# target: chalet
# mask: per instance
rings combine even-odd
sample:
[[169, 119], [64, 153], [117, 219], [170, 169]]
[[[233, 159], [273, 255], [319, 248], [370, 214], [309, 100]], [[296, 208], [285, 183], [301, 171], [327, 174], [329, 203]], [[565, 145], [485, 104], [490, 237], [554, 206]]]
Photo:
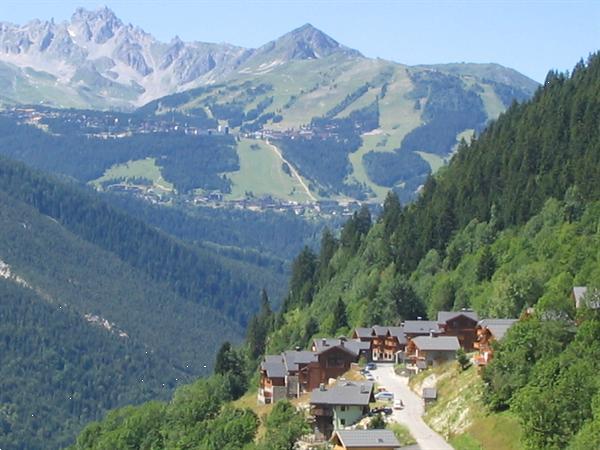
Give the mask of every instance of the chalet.
[[454, 336], [433, 336], [418, 336], [410, 340], [407, 345], [407, 357], [415, 366], [420, 361], [425, 361], [428, 366], [437, 365], [444, 362], [456, 359], [456, 353], [460, 346], [458, 338]]
[[383, 429], [373, 429], [371, 430], [339, 430], [335, 431], [330, 441], [333, 446], [333, 450], [346, 450], [350, 449], [359, 450], [400, 450], [400, 444], [392, 431]]
[[380, 326], [377, 325], [370, 328], [356, 328], [352, 334], [353, 339], [362, 342], [366, 342], [370, 343], [370, 348], [367, 356], [369, 360], [378, 361], [387, 361], [391, 362], [396, 360], [398, 352], [404, 352], [407, 341], [403, 327], [399, 326], [392, 327]]
[[286, 369], [282, 355], [267, 355], [260, 366], [260, 377], [258, 395], [259, 402], [265, 404], [274, 403], [279, 400], [287, 398], [288, 394], [286, 384]]
[[371, 343], [371, 357], [373, 361], [395, 361], [397, 352], [404, 352], [407, 341], [403, 327], [390, 327], [374, 326], [372, 330], [373, 337]]
[[492, 343], [501, 340], [509, 329], [518, 319], [485, 319], [478, 322], [476, 329], [477, 340], [474, 344], [474, 348], [480, 353], [474, 358], [479, 367], [487, 365], [491, 360], [493, 356], [493, 350]]
[[285, 366], [287, 377], [286, 376], [287, 396], [295, 398], [299, 397], [302, 393], [312, 389], [310, 382], [311, 370], [314, 371], [316, 365], [318, 370], [318, 359], [316, 354], [312, 351], [304, 351], [298, 349], [291, 351], [287, 351], [282, 354]]
[[358, 421], [369, 412], [369, 403], [374, 402], [373, 391], [373, 383], [366, 381], [361, 382], [341, 381], [330, 387], [326, 387], [323, 383], [319, 388], [312, 390], [310, 399], [311, 413], [314, 419], [315, 434], [329, 438], [334, 430], [339, 430], [352, 425]]
[[469, 310], [462, 310], [460, 311], [452, 312], [442, 311], [438, 312], [437, 321], [442, 334], [446, 336], [453, 336], [457, 337], [461, 347], [466, 351], [472, 351], [477, 337], [476, 329], [479, 319], [477, 313]]
[[280, 355], [266, 355], [260, 366], [260, 375], [258, 399], [262, 403], [271, 403], [286, 397], [296, 398], [305, 392], [309, 392], [332, 379], [339, 377], [349, 370], [352, 363], [356, 363], [361, 355], [367, 355], [370, 347], [370, 343], [342, 338], [338, 339], [330, 339], [325, 338], [315, 340], [310, 351], [305, 351], [298, 349], [284, 352]]
[[327, 383], [329, 379], [338, 377], [342, 375], [350, 369], [352, 363], [356, 363], [361, 355], [367, 355], [370, 347], [369, 343], [352, 340], [348, 340], [344, 338], [338, 339], [334, 339], [322, 338], [313, 340], [312, 351], [316, 354], [317, 361], [308, 365], [306, 372], [306, 378], [300, 380], [306, 383], [302, 386], [306, 392], [316, 388], [322, 383]]

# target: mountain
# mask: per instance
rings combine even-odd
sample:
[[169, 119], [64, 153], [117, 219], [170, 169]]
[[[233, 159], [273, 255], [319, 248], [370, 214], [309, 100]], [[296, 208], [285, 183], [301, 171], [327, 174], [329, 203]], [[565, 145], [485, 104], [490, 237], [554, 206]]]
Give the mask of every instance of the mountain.
[[226, 340], [239, 342], [248, 319], [257, 309], [263, 287], [274, 293], [283, 276], [259, 260], [188, 243], [176, 239], [106, 204], [98, 195], [32, 170], [20, 164], [0, 157], [0, 292], [0, 374], [2, 378], [0, 400], [0, 447], [5, 448], [57, 448], [70, 442], [83, 424], [100, 417], [109, 409], [129, 403], [168, 397], [175, 386], [210, 371], [219, 345]]
[[[514, 70], [495, 64], [460, 63], [422, 66], [409, 66], [389, 61], [367, 58], [355, 50], [345, 47], [308, 23], [254, 50], [224, 44], [186, 43], [177, 38], [164, 44], [137, 27], [125, 24], [107, 8], [94, 11], [78, 9], [67, 23], [33, 21], [23, 26], [0, 24], [0, 102], [10, 105], [43, 103], [55, 107], [136, 110], [131, 113], [159, 123], [176, 122], [181, 130], [192, 125], [204, 133], [226, 127], [237, 137], [259, 137], [270, 142], [235, 141], [238, 162], [217, 169], [221, 182], [214, 175], [209, 182], [192, 181], [192, 176], [174, 188], [219, 190], [230, 202], [266, 197], [302, 203], [324, 200], [348, 203], [356, 200], [382, 203], [388, 190], [394, 189], [404, 202], [413, 199], [429, 174], [447, 162], [462, 139], [468, 140], [515, 102], [528, 100], [537, 88], [537, 83]], [[186, 161], [186, 167], [204, 171], [197, 163]], [[129, 159], [137, 163], [136, 154]]]
[[175, 37], [168, 43], [162, 43], [138, 27], [124, 23], [107, 7], [94, 11], [78, 8], [68, 22], [60, 22], [35, 20], [21, 26], [5, 23], [0, 24], [0, 59], [4, 85], [3, 100], [9, 103], [36, 103], [40, 101], [61, 106], [90, 106], [99, 108], [124, 107], [142, 103], [169, 93], [218, 81], [247, 65], [252, 67], [264, 64], [283, 64], [291, 60], [317, 58], [337, 53], [349, 56], [361, 56], [358, 52], [346, 48], [310, 25], [305, 25], [258, 49], [247, 49], [227, 44], [216, 44], [197, 42], [186, 43]]
[[94, 11], [78, 8], [69, 21], [61, 22], [34, 20], [24, 25], [0, 23], [0, 79], [4, 88], [1, 100], [8, 103], [35, 103], [42, 102], [58, 106], [107, 108], [139, 105], [167, 94], [222, 81], [240, 74], [256, 71], [266, 72], [291, 61], [316, 60], [336, 56], [359, 62], [366, 59], [357, 51], [344, 46], [311, 25], [306, 24], [256, 49], [248, 49], [231, 45], [196, 42], [187, 43], [176, 37], [167, 43], [161, 42], [138, 27], [124, 23], [107, 7]]
[[[597, 308], [576, 310], [569, 293], [574, 285], [600, 286], [600, 247], [598, 241], [600, 146], [600, 54], [578, 64], [570, 76], [550, 72], [543, 87], [530, 101], [512, 106], [473, 142], [461, 144], [448, 167], [429, 179], [415, 203], [402, 207], [393, 192], [387, 197], [383, 213], [375, 222], [364, 207], [345, 224], [339, 238], [325, 231], [319, 255], [305, 248], [293, 263], [289, 294], [279, 314], [262, 307], [246, 345], [236, 350], [226, 347], [220, 352], [222, 364], [212, 382], [232, 370], [239, 374], [240, 359], [246, 356], [251, 379], [256, 383], [256, 359], [265, 347], [268, 354], [306, 345], [315, 337], [349, 335], [354, 326], [390, 325], [439, 311], [471, 307], [488, 317], [522, 317], [495, 346], [494, 358], [481, 375], [453, 364], [434, 368], [418, 377], [439, 381], [437, 409], [446, 409], [439, 422], [433, 423], [430, 413], [424, 416], [436, 430], [448, 433], [447, 423], [455, 424], [449, 437], [452, 444], [494, 450], [499, 441], [515, 443], [520, 435], [522, 440], [516, 449], [558, 449], [583, 450], [600, 445], [600, 388], [597, 375], [600, 368], [600, 315]], [[214, 443], [213, 430], [224, 422], [213, 416], [214, 426], [186, 427], [187, 414], [154, 413], [175, 407], [199, 412], [201, 422], [212, 418], [203, 412], [213, 402], [198, 383], [177, 395], [169, 405], [150, 404], [111, 413], [105, 420], [88, 426], [73, 448], [79, 450], [124, 445], [124, 436], [132, 436], [131, 446], [138, 449], [148, 444], [147, 435], [157, 447], [169, 447], [175, 436], [181, 442], [202, 442], [204, 448], [292, 448], [295, 440], [307, 431], [290, 429], [288, 420], [280, 420], [281, 411], [294, 408], [284, 401], [277, 402], [264, 422], [271, 437], [271, 427], [286, 435], [271, 443], [244, 433], [222, 433], [224, 440]], [[255, 399], [251, 393], [220, 410], [241, 419], [235, 408]], [[499, 429], [511, 431], [513, 439], [490, 439]], [[256, 431], [256, 421], [247, 421], [244, 430]], [[447, 414], [455, 405], [460, 414]], [[597, 305], [597, 293], [588, 300]], [[164, 433], [173, 427], [179, 432]]]

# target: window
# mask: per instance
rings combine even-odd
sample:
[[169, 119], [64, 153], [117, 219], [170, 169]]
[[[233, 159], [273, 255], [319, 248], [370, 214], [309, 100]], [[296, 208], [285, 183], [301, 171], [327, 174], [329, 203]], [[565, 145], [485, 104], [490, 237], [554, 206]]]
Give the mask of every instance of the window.
[[346, 411], [346, 406], [344, 405], [342, 405], [340, 409], [342, 410], [340, 411]]
[[340, 419], [340, 423], [343, 427], [344, 425], [345, 427], [346, 423], [345, 419]]

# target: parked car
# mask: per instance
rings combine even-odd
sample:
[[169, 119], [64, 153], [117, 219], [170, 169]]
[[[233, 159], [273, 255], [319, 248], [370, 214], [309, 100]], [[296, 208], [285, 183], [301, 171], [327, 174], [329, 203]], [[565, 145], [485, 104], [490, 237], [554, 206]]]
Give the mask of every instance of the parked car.
[[393, 406], [394, 409], [403, 409], [404, 407], [403, 401], [400, 399], [396, 400], [395, 399]]
[[378, 407], [370, 410], [368, 414], [369, 417], [373, 416], [377, 414], [391, 415], [393, 412], [392, 408], [386, 407]]
[[374, 398], [377, 400], [384, 401], [392, 401], [394, 398], [394, 394], [390, 392], [386, 391], [382, 392], [380, 392], [376, 394], [375, 394]]
[[375, 381], [375, 378], [371, 373], [367, 372], [365, 376], [366, 380], [371, 381]]
[[366, 369], [370, 370], [374, 370], [378, 368], [377, 367], [376, 364], [371, 362], [371, 363], [366, 364]]

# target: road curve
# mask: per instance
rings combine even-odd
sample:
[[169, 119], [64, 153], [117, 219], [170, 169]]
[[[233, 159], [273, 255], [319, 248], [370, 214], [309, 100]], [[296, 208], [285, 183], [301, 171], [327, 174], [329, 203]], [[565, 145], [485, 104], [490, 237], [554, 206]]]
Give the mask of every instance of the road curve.
[[421, 450], [453, 450], [453, 447], [448, 444], [439, 434], [434, 431], [424, 422], [422, 417], [424, 410], [422, 399], [411, 390], [408, 385], [408, 378], [399, 376], [394, 373], [393, 364], [378, 364], [378, 368], [371, 372], [379, 384], [394, 394], [395, 400], [402, 400], [404, 405], [403, 410], [394, 410], [392, 419], [407, 426], [413, 436], [416, 440]]

